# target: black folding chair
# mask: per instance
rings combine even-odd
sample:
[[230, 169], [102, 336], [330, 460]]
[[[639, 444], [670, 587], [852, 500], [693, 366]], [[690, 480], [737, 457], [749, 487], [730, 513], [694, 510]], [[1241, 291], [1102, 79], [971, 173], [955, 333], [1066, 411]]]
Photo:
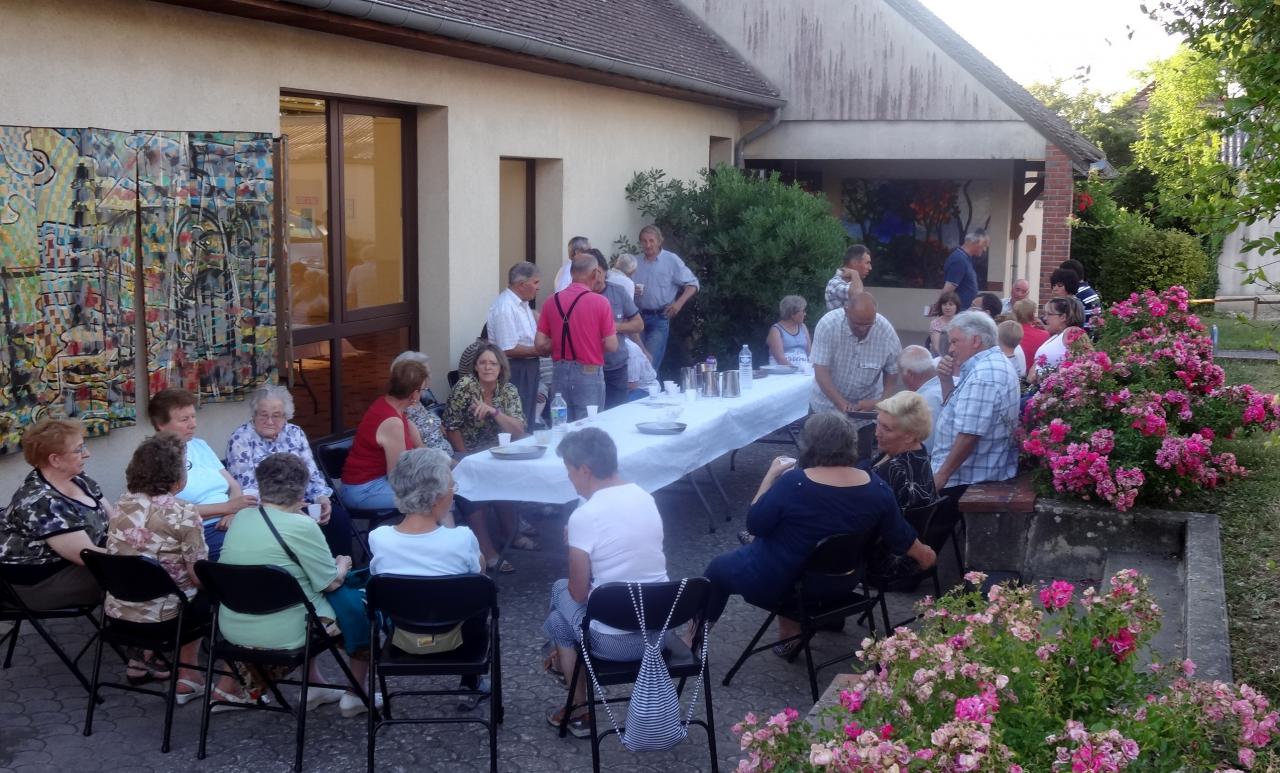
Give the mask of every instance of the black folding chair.
[[[83, 734], [90, 737], [99, 690], [107, 687], [161, 697], [166, 702], [161, 751], [166, 754], [169, 750], [176, 691], [180, 666], [199, 670], [198, 665], [180, 663], [179, 652], [184, 644], [199, 639], [207, 633], [208, 621], [192, 614], [186, 597], [163, 567], [154, 558], [139, 556], [118, 556], [84, 549], [81, 557], [102, 588], [117, 600], [127, 602], [143, 602], [173, 597], [177, 615], [169, 621], [142, 623], [108, 617], [104, 605], [99, 618], [99, 633], [91, 677], [90, 697], [86, 710]], [[159, 653], [171, 670], [167, 686], [162, 690], [144, 688], [124, 683], [105, 683], [100, 681], [103, 651], [106, 644], [122, 647], [136, 647]]]
[[[487, 727], [491, 773], [497, 772], [497, 726], [503, 722], [500, 639], [496, 584], [484, 574], [433, 577], [384, 575], [372, 577], [365, 591], [371, 628], [371, 665], [367, 690], [373, 695], [376, 679], [384, 700], [382, 713], [368, 712], [368, 771], [374, 771], [376, 734], [382, 727], [401, 724], [474, 723]], [[476, 676], [490, 675], [489, 718], [471, 717], [392, 718], [392, 700], [394, 696], [485, 695], [480, 689], [388, 690], [388, 677], [447, 676]], [[463, 641], [458, 649], [432, 654], [410, 654], [393, 645], [389, 637], [383, 642], [383, 621], [392, 623], [396, 629], [419, 634], [442, 634], [462, 624]]]
[[[599, 732], [595, 707], [602, 703], [595, 693], [595, 683], [604, 686], [635, 683], [642, 661], [612, 661], [591, 655], [590, 626], [594, 620], [626, 632], [639, 632], [640, 628], [627, 583], [607, 583], [592, 590], [581, 626], [577, 665], [570, 679], [559, 735], [565, 737], [573, 711], [585, 705], [573, 703], [577, 680], [586, 678], [587, 702], [592, 752], [592, 771], [600, 772], [600, 744], [602, 739], [619, 731], [612, 728]], [[702, 576], [687, 579], [686, 588], [675, 603], [680, 581], [641, 584], [646, 630], [660, 631], [670, 612], [670, 621], [663, 654], [670, 677], [677, 680], [677, 695], [682, 695], [687, 678], [701, 676], [706, 720], [691, 719], [689, 724], [697, 724], [706, 730], [712, 773], [718, 773], [718, 766], [709, 664], [705, 669], [701, 666], [702, 635], [699, 631], [691, 648], [669, 630], [696, 619], [705, 620], [711, 582]], [[590, 656], [595, 680], [584, 676], [584, 660]], [[632, 699], [629, 695], [615, 700], [621, 704]]]
[[[76, 665], [95, 642], [98, 624], [92, 615], [98, 604], [45, 610], [34, 610], [24, 603], [14, 588], [6, 564], [0, 563], [0, 622], [12, 622], [13, 626], [0, 640], [0, 646], [7, 644], [3, 665], [4, 670], [10, 667], [22, 625], [27, 622], [46, 643], [58, 658], [88, 692], [92, 693], [90, 682]], [[96, 628], [94, 634], [85, 644], [75, 658], [70, 658], [42, 623], [50, 620], [84, 618]]]
[[[943, 519], [939, 517], [939, 506], [948, 499], [942, 496], [928, 504], [904, 510], [903, 517], [915, 530], [920, 541], [934, 550], [936, 554], [941, 554], [948, 540], [954, 543], [956, 524], [943, 523]], [[935, 599], [943, 595], [936, 561], [931, 567], [905, 576], [881, 577], [874, 572], [869, 574], [868, 581], [881, 595], [888, 590], [890, 585], [897, 586], [899, 590], [914, 590], [920, 582], [926, 579], [932, 580]], [[896, 628], [913, 622], [918, 617], [914, 615], [894, 624], [890, 623], [886, 604], [881, 603], [881, 613], [886, 632], [891, 632]]]
[[[341, 483], [342, 471], [354, 440], [354, 435], [347, 435], [338, 439], [316, 442], [313, 446], [313, 452], [319, 467], [326, 480], [327, 485], [335, 492], [332, 503], [334, 507], [343, 507], [350, 517], [353, 535], [363, 549], [366, 561], [370, 555], [367, 539], [367, 533], [381, 523], [399, 516], [400, 512], [396, 508], [384, 509], [367, 509], [348, 506], [338, 494]], [[366, 527], [363, 532], [356, 525], [357, 520], [366, 521]]]
[[[231, 565], [199, 560], [194, 568], [205, 590], [210, 593], [214, 602], [213, 618], [205, 685], [212, 686], [215, 660], [223, 659], [239, 674], [239, 664], [252, 664], [301, 670], [301, 678], [271, 681], [268, 686], [278, 705], [235, 703], [212, 699], [213, 689], [206, 689], [202, 712], [198, 759], [205, 759], [208, 727], [212, 707], [216, 704], [238, 708], [290, 713], [296, 717], [296, 741], [294, 771], [301, 771], [304, 744], [309, 681], [307, 677], [313, 657], [325, 651], [332, 653], [355, 693], [370, 707], [369, 698], [338, 651], [336, 644], [340, 639], [327, 635], [313, 606], [294, 577], [283, 568], [271, 565]], [[302, 647], [290, 649], [269, 649], [241, 646], [226, 640], [220, 633], [219, 618], [223, 607], [243, 615], [265, 615], [279, 612], [301, 605], [305, 611], [305, 640]], [[279, 689], [280, 684], [298, 685], [301, 689], [296, 706], [292, 708]]]
[[[809, 643], [817, 632], [858, 614], [860, 622], [865, 621], [871, 635], [876, 636], [875, 615], [876, 606], [883, 604], [883, 594], [869, 587], [865, 581], [866, 553], [866, 537], [857, 533], [828, 536], [818, 543], [809, 554], [789, 594], [778, 604], [767, 608], [768, 616], [723, 680], [725, 687], [749, 657], [778, 645], [798, 640], [798, 649], [804, 652], [813, 701], [818, 699], [817, 671], [832, 665], [850, 660], [854, 653], [849, 652], [815, 665]], [[780, 616], [797, 621], [802, 629], [800, 634], [763, 645], [756, 646], [774, 620]], [[799, 651], [792, 653], [789, 660], [794, 661]]]

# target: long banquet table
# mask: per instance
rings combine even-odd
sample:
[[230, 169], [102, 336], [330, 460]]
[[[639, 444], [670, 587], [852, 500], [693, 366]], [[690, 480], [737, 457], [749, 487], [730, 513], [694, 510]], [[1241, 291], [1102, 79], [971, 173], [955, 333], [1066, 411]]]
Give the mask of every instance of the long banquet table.
[[[568, 432], [591, 426], [607, 431], [618, 447], [620, 476], [653, 493], [727, 453], [746, 445], [807, 415], [813, 376], [800, 374], [768, 376], [757, 380], [737, 398], [699, 398], [692, 402], [666, 395], [626, 404], [600, 413], [593, 419], [570, 423]], [[530, 460], [502, 460], [485, 451], [463, 458], [453, 471], [458, 495], [474, 501], [510, 500], [562, 504], [577, 498], [561, 459], [555, 453], [553, 444], [541, 458]], [[647, 435], [636, 430], [637, 423], [668, 420], [668, 408], [654, 404], [676, 402], [682, 411], [676, 421], [687, 424], [687, 429], [679, 435]], [[533, 436], [514, 442], [516, 446], [537, 444]]]

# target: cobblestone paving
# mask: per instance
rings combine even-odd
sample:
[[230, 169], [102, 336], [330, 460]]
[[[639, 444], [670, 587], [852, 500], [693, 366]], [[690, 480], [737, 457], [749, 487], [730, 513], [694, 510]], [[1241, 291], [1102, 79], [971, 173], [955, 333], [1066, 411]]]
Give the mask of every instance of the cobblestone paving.
[[[73, 771], [256, 771], [291, 770], [294, 726], [288, 715], [236, 712], [213, 716], [207, 759], [195, 760], [199, 720], [198, 703], [177, 708], [171, 753], [159, 753], [163, 709], [157, 698], [110, 690], [95, 716], [93, 736], [82, 736], [86, 694], [36, 635], [23, 630], [10, 670], [0, 670], [0, 772]], [[499, 768], [514, 773], [541, 773], [590, 770], [590, 742], [569, 737], [561, 740], [543, 718], [548, 708], [563, 702], [563, 689], [540, 670], [541, 627], [551, 582], [565, 573], [561, 518], [539, 520], [541, 552], [514, 552], [511, 559], [518, 571], [499, 578], [506, 715], [499, 736]], [[771, 712], [792, 705], [804, 712], [811, 705], [802, 658], [791, 665], [766, 653], [753, 657], [727, 688], [719, 683], [765, 615], [735, 597], [713, 633], [710, 664], [721, 771], [735, 769], [739, 754], [730, 726], [748, 711]], [[707, 517], [687, 485], [677, 484], [657, 495], [664, 516], [669, 574], [673, 577], [699, 575], [711, 557], [735, 547], [746, 507], [770, 458], [787, 450], [775, 445], [753, 444], [738, 455], [736, 472], [729, 472], [727, 456], [714, 463], [731, 501], [732, 523], [719, 522], [715, 534], [707, 534]], [[480, 725], [390, 727], [380, 732], [377, 752], [378, 770], [482, 772], [488, 769], [486, 736]], [[343, 719], [333, 704], [309, 715], [304, 763], [307, 771], [347, 771], [365, 768], [365, 719]], [[630, 754], [611, 736], [602, 745], [605, 770], [681, 773], [711, 769], [701, 728], [692, 727], [687, 741], [668, 753]], [[815, 659], [826, 659], [854, 649], [866, 632], [850, 623], [846, 633], [823, 633], [814, 642]], [[55, 636], [73, 653], [86, 641], [85, 623], [53, 623]], [[891, 618], [904, 618], [913, 598], [891, 594]], [[818, 674], [821, 688], [842, 669], [834, 666]], [[954, 566], [944, 557], [943, 582], [956, 580]], [[324, 672], [340, 679], [338, 668], [330, 661]], [[454, 712], [451, 701], [439, 707], [441, 712]]]

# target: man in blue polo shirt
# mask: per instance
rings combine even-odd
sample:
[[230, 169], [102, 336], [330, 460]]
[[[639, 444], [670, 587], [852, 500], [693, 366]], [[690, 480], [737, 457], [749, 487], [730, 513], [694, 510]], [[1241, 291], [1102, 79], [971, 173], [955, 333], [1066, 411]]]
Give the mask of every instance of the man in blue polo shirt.
[[942, 292], [953, 291], [959, 296], [961, 310], [968, 310], [979, 290], [978, 280], [974, 266], [973, 260], [984, 253], [991, 242], [984, 229], [978, 228], [966, 234], [963, 244], [955, 249], [944, 264], [944, 286]]

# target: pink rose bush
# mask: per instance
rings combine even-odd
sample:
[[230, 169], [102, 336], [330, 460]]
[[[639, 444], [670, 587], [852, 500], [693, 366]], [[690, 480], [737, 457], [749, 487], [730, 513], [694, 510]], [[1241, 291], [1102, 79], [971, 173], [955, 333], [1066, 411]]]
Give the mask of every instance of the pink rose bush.
[[1280, 425], [1280, 406], [1275, 395], [1263, 393], [1248, 385], [1226, 386], [1224, 370], [1213, 362], [1212, 343], [1199, 319], [1188, 311], [1188, 292], [1178, 285], [1158, 294], [1150, 290], [1113, 305], [1094, 348], [1082, 340], [1070, 345], [1062, 365], [1042, 381], [1040, 390], [1027, 404], [1023, 416], [1022, 451], [1046, 471], [1054, 490], [1086, 499], [1098, 499], [1124, 512], [1140, 500], [1156, 503], [1172, 500], [1193, 487], [1214, 488], [1248, 473], [1231, 453], [1215, 450], [1214, 442], [1259, 431], [1272, 432]]
[[[1268, 771], [1280, 764], [1276, 741], [1278, 716], [1264, 696], [1247, 686], [1193, 680], [1194, 664], [1136, 666], [1160, 625], [1160, 612], [1142, 575], [1126, 569], [1111, 577], [1104, 592], [1058, 580], [1041, 589], [996, 585], [984, 595], [958, 590], [936, 601], [926, 598], [920, 605], [922, 623], [918, 632], [902, 627], [883, 640], [864, 639], [859, 656], [867, 669], [810, 723], [791, 708], [764, 720], [751, 713], [733, 727], [744, 753], [738, 771], [994, 773], [1153, 771]], [[970, 587], [980, 587], [986, 577], [971, 572]]]

